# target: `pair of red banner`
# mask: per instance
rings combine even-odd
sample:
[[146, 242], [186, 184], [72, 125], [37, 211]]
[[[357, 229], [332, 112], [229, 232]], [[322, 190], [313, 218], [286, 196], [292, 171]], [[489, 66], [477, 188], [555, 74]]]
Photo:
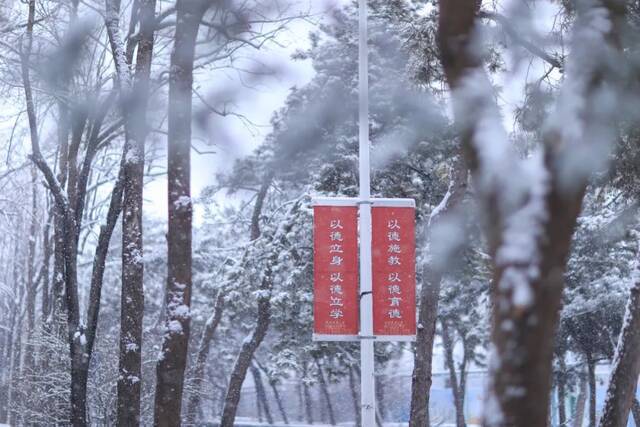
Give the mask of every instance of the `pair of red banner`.
[[[314, 340], [356, 340], [359, 332], [358, 218], [357, 199], [327, 198], [314, 201]], [[373, 332], [378, 340], [411, 340], [416, 334], [415, 269], [415, 209], [413, 200], [403, 199], [372, 199], [372, 279], [373, 307]]]

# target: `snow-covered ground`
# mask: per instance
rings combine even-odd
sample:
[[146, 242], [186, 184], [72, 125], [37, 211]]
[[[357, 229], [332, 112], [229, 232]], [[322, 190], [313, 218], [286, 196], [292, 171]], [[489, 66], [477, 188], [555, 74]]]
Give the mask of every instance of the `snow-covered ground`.
[[[234, 425], [237, 427], [261, 427], [265, 426], [286, 427], [331, 427], [330, 425], [326, 424], [274, 424], [261, 423], [251, 419], [240, 417], [238, 417]], [[408, 423], [383, 423], [383, 427], [404, 427], [408, 426]], [[338, 426], [346, 427], [350, 427], [356, 425], [353, 423], [337, 423]], [[455, 424], [447, 423], [445, 424], [440, 424], [439, 427], [455, 427]], [[468, 427], [479, 427], [479, 425], [475, 424], [467, 424]]]

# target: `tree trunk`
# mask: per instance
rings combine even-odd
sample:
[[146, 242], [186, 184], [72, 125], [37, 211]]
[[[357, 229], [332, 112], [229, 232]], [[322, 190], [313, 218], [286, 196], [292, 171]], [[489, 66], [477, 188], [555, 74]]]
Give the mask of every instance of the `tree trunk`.
[[269, 380], [269, 383], [274, 395], [280, 413], [284, 424], [289, 424], [289, 422], [285, 407], [284, 405], [278, 389], [277, 382], [274, 380]]
[[[414, 365], [412, 377], [411, 398], [409, 427], [426, 427], [430, 426], [429, 407], [429, 397], [432, 380], [431, 372], [432, 368], [433, 347], [435, 339], [438, 304], [442, 274], [439, 267], [427, 261], [422, 267], [422, 282], [418, 312], [418, 325], [414, 357]], [[456, 158], [452, 169], [448, 191], [438, 206], [432, 213], [428, 225], [429, 229], [436, 227], [440, 221], [460, 203], [466, 191], [467, 183], [467, 168], [461, 155]]]
[[75, 347], [73, 351], [71, 362], [71, 423], [74, 427], [87, 426], [86, 414], [88, 373], [88, 361], [84, 364], [83, 349], [73, 343], [71, 345]]
[[65, 285], [65, 297], [64, 302], [67, 314], [67, 336], [70, 354], [71, 372], [71, 424], [77, 427], [86, 425], [86, 391], [88, 364], [88, 356], [83, 348], [84, 332], [80, 317], [77, 282], [77, 250], [79, 223], [75, 219], [72, 210], [77, 196], [75, 176], [77, 172], [75, 165], [78, 147], [81, 139], [86, 113], [84, 113], [84, 119], [75, 122], [73, 148], [69, 150], [69, 161], [68, 198], [63, 192], [61, 181], [56, 178], [40, 151], [35, 110], [29, 75], [29, 64], [31, 49], [33, 27], [35, 19], [35, 0], [29, 0], [28, 6], [29, 10], [27, 29], [26, 46], [23, 50], [21, 60], [23, 80], [31, 138], [32, 160], [43, 174], [55, 199], [56, 207], [58, 241], [56, 249], [59, 263], [56, 280]]
[[52, 251], [52, 240], [50, 236], [51, 225], [53, 220], [53, 213], [49, 211], [47, 221], [43, 230], [43, 235], [42, 239], [43, 243], [43, 262], [41, 272], [42, 277], [41, 306], [41, 321], [43, 326], [46, 326], [51, 310], [50, 279], [50, 263]]
[[256, 386], [255, 393], [255, 398], [258, 422], [261, 423], [263, 422], [263, 407], [262, 402], [258, 393], [257, 387]]
[[634, 423], [636, 427], [640, 427], [640, 403], [637, 398], [633, 398], [633, 404], [631, 410], [631, 411], [633, 415]]
[[[600, 427], [621, 427], [626, 426], [630, 411], [633, 405], [640, 371], [640, 280], [636, 279], [631, 291], [627, 306], [622, 329], [619, 338], [612, 366], [606, 398], [600, 422]], [[632, 277], [637, 277], [637, 273]]]
[[464, 409], [464, 405], [466, 396], [467, 371], [469, 363], [469, 348], [467, 347], [467, 343], [463, 338], [463, 349], [464, 351], [463, 360], [460, 365], [460, 375], [458, 391], [459, 397], [461, 404], [460, 403], [461, 410], [460, 414], [462, 422], [465, 423]]
[[157, 376], [155, 401], [154, 424], [160, 427], [173, 427], [181, 424], [182, 399], [190, 328], [190, 311], [192, 284], [192, 203], [190, 195], [190, 166], [193, 69], [196, 41], [199, 25], [207, 6], [204, 2], [181, 0], [176, 5], [176, 18], [175, 41], [170, 60], [168, 132], [168, 275], [165, 298], [166, 322], [161, 352], [156, 371]]
[[595, 372], [596, 364], [592, 357], [588, 355], [587, 360], [588, 375], [589, 393], [589, 427], [595, 427], [596, 423], [596, 395], [597, 391], [596, 384], [596, 377]]
[[423, 280], [420, 295], [418, 326], [414, 357], [414, 365], [412, 377], [410, 418], [408, 427], [426, 427], [430, 426], [429, 404], [430, 390], [432, 383], [432, 367], [433, 347], [434, 343], [441, 276], [433, 271], [429, 266], [424, 265], [422, 274]]
[[64, 297], [64, 289], [65, 285], [64, 280], [65, 275], [64, 258], [64, 226], [62, 217], [55, 208], [54, 221], [54, 259], [52, 287], [52, 301], [51, 314], [49, 320], [53, 326], [57, 337], [64, 338], [64, 332], [62, 326], [63, 315], [66, 309], [66, 305]]
[[566, 407], [565, 403], [566, 399], [566, 388], [564, 383], [558, 383], [557, 389], [558, 411], [558, 419], [559, 425], [563, 427], [567, 424], [566, 411]]
[[262, 379], [260, 371], [253, 363], [251, 366], [251, 372], [255, 383], [258, 407], [262, 407], [268, 424], [273, 426], [274, 422], [269, 405], [265, 389]]
[[264, 373], [267, 378], [277, 404], [282, 419], [285, 424], [289, 424], [288, 415], [287, 417], [286, 409], [283, 402], [278, 389], [278, 381], [274, 378], [270, 378], [269, 374], [266, 368], [256, 360], [254, 360], [258, 368]]
[[35, 366], [36, 349], [33, 345], [33, 340], [35, 329], [37, 284], [35, 281], [35, 262], [36, 236], [38, 224], [37, 178], [37, 171], [34, 164], [31, 167], [32, 191], [32, 201], [27, 257], [27, 281], [26, 285], [27, 301], [27, 333], [25, 349], [25, 367], [29, 373]]
[[70, 352], [71, 374], [71, 422], [74, 427], [87, 426], [87, 411], [86, 413], [88, 372], [89, 364], [89, 356], [83, 344], [86, 339], [84, 327], [80, 319], [77, 274], [77, 233], [76, 225], [68, 209], [61, 209], [65, 214], [65, 238], [65, 303], [67, 311], [67, 340]]
[[[244, 341], [234, 365], [226, 395], [224, 408], [220, 423], [220, 427], [232, 427], [234, 424], [242, 386], [255, 351], [261, 343], [266, 335], [270, 321], [270, 296], [259, 297], [257, 323], [255, 329]], [[260, 287], [261, 290], [268, 291], [271, 287], [271, 272], [270, 271], [265, 274], [265, 276]]]
[[[8, 370], [6, 367], [10, 366], [10, 359], [7, 357], [6, 352], [9, 345], [8, 338], [11, 332], [10, 323], [10, 313], [5, 313], [6, 319], [9, 323], [6, 329], [0, 327], [0, 366], [5, 367], [0, 372], [0, 424], [6, 424], [7, 422], [8, 384]], [[8, 237], [3, 235], [0, 239], [0, 265], [6, 265], [8, 256], [6, 255], [8, 243]], [[6, 274], [6, 268], [0, 275], [0, 279], [5, 283], [7, 282]]]
[[558, 364], [559, 368], [557, 389], [558, 411], [558, 417], [559, 425], [563, 427], [567, 425], [566, 410], [566, 381], [567, 369], [564, 357], [565, 357], [564, 353], [558, 355]]
[[[196, 362], [195, 375], [194, 391], [190, 399], [188, 410], [188, 414], [194, 414], [199, 404], [201, 386], [204, 374], [204, 370], [209, 349], [215, 330], [220, 322], [224, 306], [224, 291], [221, 290], [216, 300], [214, 311], [204, 330]], [[253, 208], [250, 231], [250, 239], [253, 241], [260, 237], [260, 218], [267, 193], [273, 179], [273, 175], [271, 172], [265, 179], [257, 195], [255, 204]], [[247, 252], [244, 253], [246, 258]]]
[[[554, 125], [545, 132], [543, 156], [532, 159], [540, 162], [540, 173], [533, 175], [516, 166], [520, 160], [511, 150], [511, 144], [501, 129], [499, 139], [487, 137], [487, 125], [500, 127], [500, 116], [491, 85], [482, 64], [482, 55], [475, 51], [474, 36], [475, 22], [481, 3], [475, 0], [440, 0], [438, 41], [441, 61], [448, 84], [451, 89], [455, 115], [469, 166], [477, 180], [477, 189], [486, 217], [486, 234], [493, 263], [492, 297], [494, 306], [491, 339], [493, 344], [484, 424], [489, 427], [518, 426], [544, 427], [548, 425], [553, 353], [567, 259], [573, 234], [589, 175], [575, 176], [570, 187], [566, 183], [563, 159], [574, 149], [585, 149]], [[566, 69], [580, 74], [566, 79], [580, 78], [585, 84], [568, 88], [575, 91], [570, 98], [559, 98], [559, 108], [570, 108], [567, 99], [584, 99], [585, 108], [575, 115], [582, 117], [582, 123], [573, 125], [589, 129], [597, 123], [607, 130], [614, 128], [616, 120], [612, 113], [596, 107], [602, 84], [609, 84], [614, 91], [622, 86], [605, 71], [611, 59], [595, 55], [596, 60], [584, 61], [584, 55], [571, 55], [572, 66]], [[579, 24], [598, 29], [599, 48], [612, 54], [619, 51], [617, 43], [619, 12], [613, 2], [604, 2], [613, 25], [598, 26], [593, 9], [601, 7], [600, 3], [577, 9], [582, 19]], [[523, 238], [527, 240], [527, 250], [516, 256], [503, 256], [512, 245], [518, 246]], [[515, 240], [511, 227], [528, 220], [532, 225], [525, 231], [518, 229]], [[499, 149], [504, 157], [497, 161], [495, 154]], [[575, 37], [576, 47], [584, 39]], [[527, 186], [513, 185], [526, 180]], [[525, 291], [526, 295], [519, 295], [515, 291]]]
[[578, 396], [577, 398], [575, 410], [573, 416], [573, 420], [572, 427], [582, 427], [583, 423], [585, 406], [586, 406], [587, 394], [587, 380], [583, 374], [580, 375]]
[[305, 416], [304, 407], [304, 398], [302, 390], [302, 386], [300, 381], [298, 381], [296, 385], [296, 392], [298, 399], [298, 416], [297, 420], [300, 421], [304, 420]]
[[[52, 191], [53, 207], [52, 205], [53, 216], [54, 264], [52, 286], [52, 295], [53, 295], [50, 320], [58, 337], [64, 340], [65, 332], [63, 329], [63, 315], [66, 310], [66, 304], [64, 296], [65, 280], [66, 273], [65, 266], [64, 216], [59, 207], [55, 196]], [[68, 163], [67, 159], [69, 132], [69, 116], [67, 104], [59, 100], [58, 105], [59, 116], [58, 119], [58, 143], [59, 145], [57, 181], [60, 183], [60, 187], [64, 187], [67, 180]]]
[[385, 394], [385, 386], [384, 377], [381, 375], [375, 375], [375, 391], [377, 403], [376, 410], [379, 414], [379, 417], [382, 423], [386, 417]]
[[383, 420], [381, 416], [380, 412], [376, 407], [376, 411], [375, 418], [377, 427], [383, 427]]
[[320, 386], [325, 402], [328, 414], [329, 421], [331, 425], [336, 425], [336, 420], [332, 402], [331, 399], [331, 394], [329, 391], [328, 385], [321, 365], [318, 359], [315, 359], [316, 365], [318, 372], [318, 378]]
[[22, 287], [20, 285], [18, 271], [19, 247], [20, 242], [16, 240], [14, 245], [12, 276], [14, 300], [12, 302], [10, 318], [10, 329], [7, 352], [7, 360], [9, 360], [8, 390], [7, 407], [9, 425], [15, 421], [16, 414], [13, 407], [16, 391], [16, 386], [18, 383], [18, 376], [20, 369], [21, 326], [21, 319], [20, 312]]
[[361, 418], [360, 404], [359, 395], [354, 372], [353, 373], [353, 368], [349, 367], [348, 371], [349, 377], [349, 385], [350, 393], [352, 398], [354, 409], [355, 427], [361, 427], [362, 423]]
[[[37, 219], [36, 212], [37, 208], [36, 173], [35, 166], [32, 166], [31, 174], [32, 178], [32, 216], [29, 234], [27, 267], [28, 271], [27, 276], [26, 290], [27, 296], [27, 353], [26, 364], [29, 369], [33, 367], [34, 361], [34, 352], [29, 343], [32, 337], [35, 327], [35, 316], [36, 290], [34, 284], [34, 280], [35, 236], [37, 224]], [[21, 69], [27, 107], [28, 120], [31, 140], [39, 145], [39, 138], [36, 111], [31, 88], [29, 72], [31, 54], [33, 38], [33, 28], [35, 21], [35, 0], [29, 0], [28, 5], [28, 17], [26, 33], [26, 37], [22, 48]]]
[[[9, 376], [11, 359], [7, 355], [10, 345], [10, 339], [12, 331], [10, 322], [11, 316], [8, 316], [9, 324], [7, 326], [7, 330], [0, 330], [0, 362], [4, 368], [0, 373], [0, 424], [6, 424], [8, 421], [8, 403], [10, 374]], [[1, 244], [5, 244], [4, 240]]]
[[464, 417], [464, 397], [461, 395], [453, 352], [454, 343], [450, 333], [449, 327], [446, 321], [442, 321], [442, 337], [446, 363], [449, 373], [449, 377], [454, 403], [456, 414], [456, 427], [466, 427], [466, 423]]
[[106, 0], [106, 16], [105, 21], [118, 75], [121, 109], [125, 125], [125, 141], [123, 169], [123, 183], [124, 195], [122, 203], [122, 276], [119, 372], [117, 388], [118, 425], [138, 425], [140, 421], [140, 411], [142, 375], [142, 346], [144, 299], [143, 276], [144, 271], [143, 254], [143, 238], [142, 221], [144, 165], [146, 129], [146, 116], [150, 70], [153, 50], [155, 24], [155, 0], [140, 0], [132, 10], [131, 23], [135, 29], [135, 17], [139, 15], [140, 29], [136, 62], [135, 83], [131, 87], [131, 77], [129, 71], [129, 63], [122, 63], [122, 57], [131, 61], [130, 57], [125, 55], [124, 46], [119, 34], [119, 3], [110, 0]]
[[[257, 319], [254, 331], [244, 340], [237, 358], [234, 364], [227, 391], [220, 427], [233, 427], [240, 398], [241, 388], [256, 350], [262, 342], [267, 333], [271, 318], [271, 309], [272, 269], [278, 258], [278, 252], [274, 249], [273, 253], [268, 257], [261, 283], [259, 288], [261, 292], [258, 298]], [[265, 178], [257, 196], [252, 219], [252, 237], [258, 238], [259, 234], [259, 213], [273, 178], [273, 173], [269, 173]], [[291, 229], [291, 225], [286, 225], [284, 229], [284, 235]], [[283, 237], [275, 234], [272, 239], [277, 240]], [[292, 209], [298, 209], [297, 203]]]
[[308, 368], [306, 360], [303, 364], [303, 382], [302, 381], [303, 389], [303, 393], [305, 406], [305, 410], [306, 420], [307, 424], [313, 424], [314, 420], [313, 415], [313, 405], [311, 396], [308, 384], [304, 380], [307, 376]]
[[217, 296], [214, 306], [214, 310], [210, 318], [206, 322], [196, 358], [195, 365], [193, 372], [193, 387], [189, 398], [186, 417], [189, 423], [195, 423], [201, 400], [202, 388], [204, 381], [205, 371], [207, 359], [215, 332], [222, 318], [224, 307], [224, 295], [221, 291]]

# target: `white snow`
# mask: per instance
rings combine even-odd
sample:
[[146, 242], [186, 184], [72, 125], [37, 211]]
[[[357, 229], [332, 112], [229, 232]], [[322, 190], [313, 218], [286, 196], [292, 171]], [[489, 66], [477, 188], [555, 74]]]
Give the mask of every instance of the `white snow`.
[[185, 208], [191, 206], [192, 202], [191, 198], [188, 196], [182, 195], [175, 201], [174, 202], [174, 206], [177, 208]]
[[183, 333], [183, 329], [181, 323], [177, 320], [172, 320], [168, 322], [167, 327], [169, 333], [176, 334], [181, 334]]

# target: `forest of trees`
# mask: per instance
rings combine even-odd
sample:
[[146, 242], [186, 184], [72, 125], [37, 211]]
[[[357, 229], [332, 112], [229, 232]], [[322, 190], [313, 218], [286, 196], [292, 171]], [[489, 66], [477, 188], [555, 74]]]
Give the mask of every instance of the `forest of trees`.
[[[51, 426], [234, 426], [238, 421], [249, 382], [256, 408], [249, 415], [269, 424], [359, 424], [359, 344], [312, 341], [313, 257], [312, 196], [358, 196], [358, 7], [353, 1], [278, 0], [0, 0], [0, 424]], [[619, 427], [640, 424], [640, 404], [636, 398], [640, 357], [640, 0], [368, 0], [372, 196], [416, 200], [418, 327], [416, 343], [375, 343], [377, 423], [403, 422], [412, 427], [440, 425]], [[288, 61], [309, 64], [312, 72], [305, 84], [291, 87], [258, 140], [240, 142], [219, 129], [226, 120], [256, 126], [240, 101], [285, 66], [251, 59], [256, 53], [275, 51], [292, 38], [304, 41], [289, 51]], [[442, 420], [430, 396], [435, 370], [445, 370], [455, 415]], [[483, 372], [482, 418], [469, 419], [467, 385], [471, 371]], [[390, 372], [400, 365], [409, 367], [401, 385], [407, 399], [393, 398]], [[213, 156], [208, 170], [192, 167], [192, 158]], [[243, 90], [223, 83], [232, 74]], [[605, 368], [608, 375], [602, 385], [596, 371]], [[335, 391], [345, 388], [345, 402]]]

